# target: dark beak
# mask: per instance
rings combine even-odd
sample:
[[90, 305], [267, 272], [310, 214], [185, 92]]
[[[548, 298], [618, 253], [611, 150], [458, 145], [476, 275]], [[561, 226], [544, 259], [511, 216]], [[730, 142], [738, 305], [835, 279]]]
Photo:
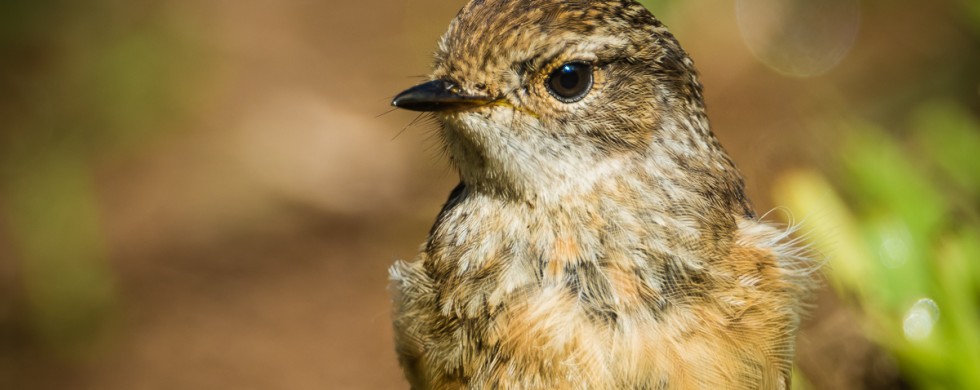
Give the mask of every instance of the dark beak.
[[459, 110], [487, 104], [493, 101], [491, 97], [463, 95], [459, 87], [453, 83], [445, 80], [433, 80], [410, 88], [397, 95], [392, 101], [392, 105], [399, 108], [415, 111], [434, 112], [438, 111]]

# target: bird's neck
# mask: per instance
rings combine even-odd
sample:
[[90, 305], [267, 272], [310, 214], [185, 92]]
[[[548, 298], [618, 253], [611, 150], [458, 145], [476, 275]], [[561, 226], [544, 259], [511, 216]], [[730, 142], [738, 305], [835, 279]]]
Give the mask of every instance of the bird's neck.
[[[553, 181], [539, 187], [528, 183], [525, 192], [516, 196], [497, 187], [464, 182], [447, 205], [433, 229], [433, 240], [458, 246], [475, 245], [485, 248], [508, 245], [516, 241], [543, 245], [536, 254], [545, 258], [565, 256], [548, 249], [566, 239], [578, 242], [577, 247], [596, 245], [590, 253], [601, 252], [612, 235], [633, 243], [651, 240], [661, 241], [665, 248], [688, 251], [701, 257], [715, 257], [727, 251], [727, 239], [736, 231], [736, 218], [749, 215], [742, 191], [742, 182], [737, 172], [706, 168], [700, 163], [679, 161], [661, 157], [642, 159], [607, 160], [602, 163], [572, 171], [565, 182]], [[479, 237], [480, 242], [465, 242], [468, 237]], [[717, 247], [706, 247], [703, 242], [717, 243]], [[536, 232], [543, 237], [530, 237], [528, 232]]]

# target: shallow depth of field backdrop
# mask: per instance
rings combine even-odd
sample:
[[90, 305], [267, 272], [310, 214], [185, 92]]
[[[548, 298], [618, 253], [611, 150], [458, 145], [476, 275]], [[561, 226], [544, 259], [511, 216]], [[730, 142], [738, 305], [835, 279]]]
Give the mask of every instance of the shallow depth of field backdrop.
[[[0, 389], [405, 389], [392, 348], [385, 269], [397, 258], [411, 258], [456, 179], [439, 150], [432, 123], [407, 112], [386, 113], [392, 95], [422, 80], [437, 39], [463, 2], [456, 1], [227, 1], [10, 1], [0, 2]], [[823, 287], [800, 336], [796, 386], [815, 389], [906, 388], [980, 388], [980, 211], [980, 4], [972, 0], [829, 0], [824, 2], [761, 0], [647, 1], [675, 33], [701, 70], [714, 130], [748, 178], [749, 193], [760, 213], [775, 221], [798, 223], [825, 266]]]

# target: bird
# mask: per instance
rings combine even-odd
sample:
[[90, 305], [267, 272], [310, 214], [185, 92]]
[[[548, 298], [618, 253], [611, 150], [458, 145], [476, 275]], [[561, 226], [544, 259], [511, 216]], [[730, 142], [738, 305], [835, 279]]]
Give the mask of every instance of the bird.
[[395, 350], [407, 381], [415, 389], [787, 389], [790, 385], [796, 336], [810, 284], [811, 256], [792, 237], [792, 229], [761, 220], [747, 198], [744, 179], [710, 128], [700, 79], [692, 61], [671, 32], [641, 4], [632, 0], [472, 0], [461, 8], [438, 43], [428, 80], [395, 95], [392, 106], [434, 116], [437, 135], [461, 181], [451, 192], [413, 261], [397, 260], [389, 270]]

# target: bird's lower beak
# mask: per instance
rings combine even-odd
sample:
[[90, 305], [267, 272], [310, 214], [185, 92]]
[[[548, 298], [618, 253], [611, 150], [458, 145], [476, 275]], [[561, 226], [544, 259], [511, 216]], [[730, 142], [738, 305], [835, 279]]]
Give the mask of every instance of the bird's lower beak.
[[491, 103], [494, 99], [484, 96], [471, 96], [462, 94], [461, 89], [454, 83], [444, 80], [433, 80], [410, 88], [397, 95], [392, 101], [392, 105], [399, 108], [416, 111], [432, 112], [467, 109]]

